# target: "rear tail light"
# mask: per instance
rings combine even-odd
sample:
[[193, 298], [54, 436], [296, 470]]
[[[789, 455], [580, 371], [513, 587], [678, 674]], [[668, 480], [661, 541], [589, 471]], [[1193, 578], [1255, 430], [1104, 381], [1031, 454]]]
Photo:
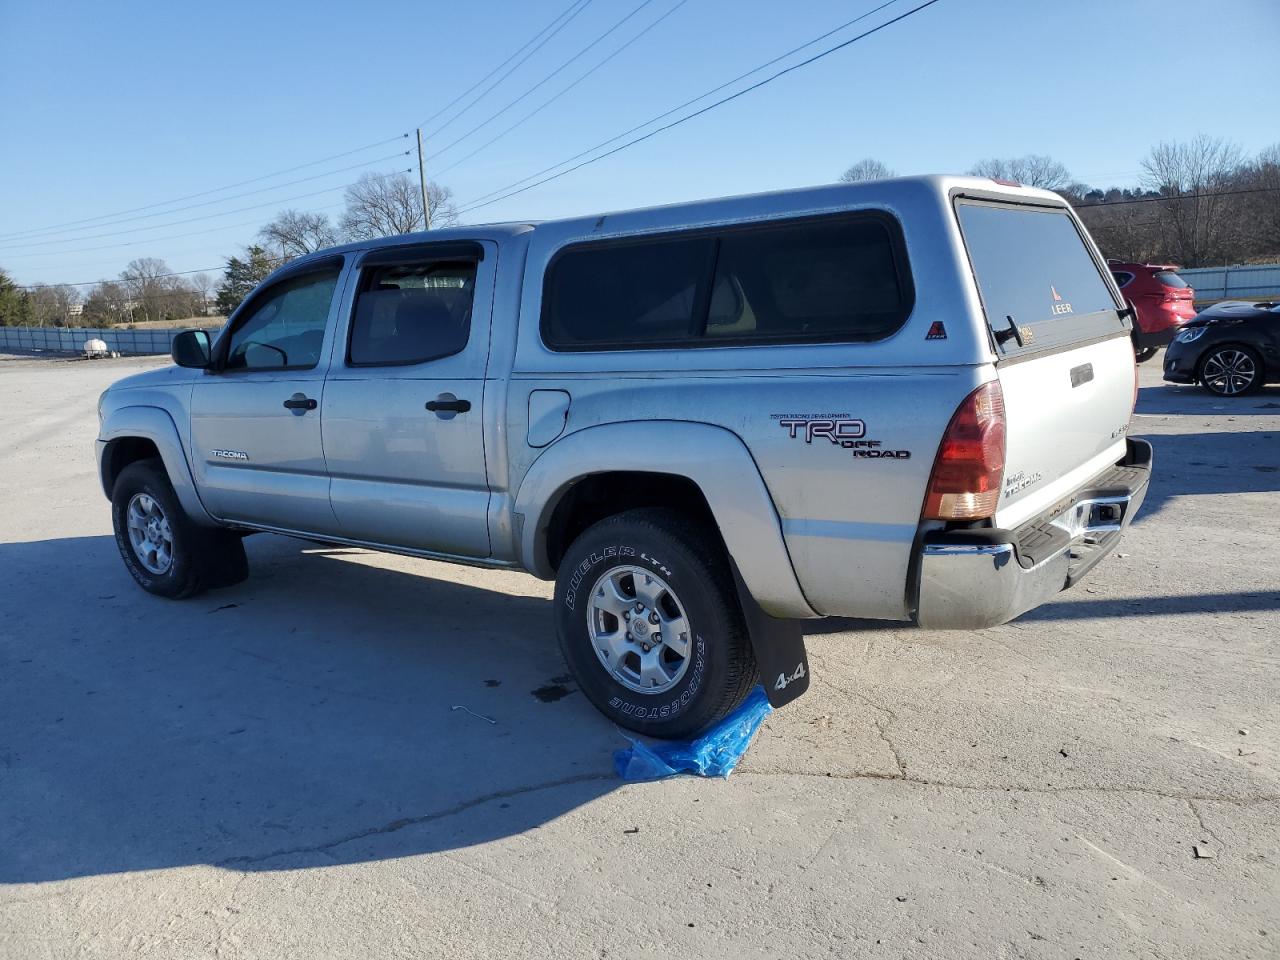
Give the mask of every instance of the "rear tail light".
[[1006, 421], [1003, 394], [998, 381], [991, 381], [974, 390], [959, 406], [946, 429], [933, 467], [923, 512], [924, 519], [949, 520], [969, 520], [987, 518], [994, 514], [1000, 492], [1005, 460]]

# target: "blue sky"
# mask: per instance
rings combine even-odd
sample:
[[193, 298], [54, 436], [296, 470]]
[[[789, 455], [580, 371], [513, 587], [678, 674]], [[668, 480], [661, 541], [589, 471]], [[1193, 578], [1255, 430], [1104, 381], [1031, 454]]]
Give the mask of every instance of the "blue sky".
[[[409, 167], [408, 157], [338, 174], [336, 169], [385, 157], [401, 148], [393, 143], [279, 177], [128, 216], [213, 200], [218, 203], [129, 222], [102, 221], [54, 232], [27, 232], [208, 190], [411, 132], [569, 7], [569, 0], [351, 4], [284, 2], [157, 3], [0, 0], [0, 266], [24, 283], [81, 281], [113, 276], [134, 256], [160, 256], [176, 271], [219, 266], [282, 207], [339, 213], [342, 186], [362, 172]], [[876, 156], [901, 173], [962, 171], [981, 157], [1044, 153], [1064, 162], [1079, 181], [1131, 185], [1152, 143], [1204, 133], [1236, 141], [1250, 153], [1280, 140], [1280, 88], [1270, 67], [1280, 46], [1280, 4], [1273, 0], [1074, 0], [942, 0], [923, 12], [697, 119], [566, 177], [470, 214], [468, 220], [535, 219], [826, 182], [862, 156]], [[880, 0], [687, 0], [651, 31], [525, 125], [439, 177], [463, 204], [606, 139], [876, 6]], [[427, 128], [428, 152], [444, 147], [537, 82], [639, 4], [640, 0], [594, 0], [510, 77], [444, 130]], [[439, 170], [525, 115], [680, 0], [652, 0], [619, 30], [523, 102], [431, 162]], [[813, 49], [821, 49], [920, 2], [902, 1]]]

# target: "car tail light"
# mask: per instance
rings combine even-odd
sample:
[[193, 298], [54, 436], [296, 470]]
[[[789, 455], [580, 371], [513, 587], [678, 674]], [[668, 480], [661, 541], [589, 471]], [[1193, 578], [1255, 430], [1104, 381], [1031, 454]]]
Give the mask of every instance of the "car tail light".
[[1139, 368], [1135, 358], [1135, 362], [1133, 366], [1134, 378], [1130, 421], [1136, 410], [1136, 405], [1139, 393]]
[[1003, 394], [998, 381], [991, 381], [974, 390], [960, 405], [952, 417], [941, 442], [930, 479], [923, 512], [924, 519], [949, 520], [967, 520], [987, 518], [993, 514], [999, 497], [1005, 461], [1006, 422]]

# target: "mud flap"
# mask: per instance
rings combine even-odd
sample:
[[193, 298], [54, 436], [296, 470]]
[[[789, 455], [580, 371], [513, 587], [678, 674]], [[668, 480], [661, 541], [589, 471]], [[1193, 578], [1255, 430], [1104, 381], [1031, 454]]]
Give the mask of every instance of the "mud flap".
[[778, 708], [795, 700], [808, 689], [810, 673], [800, 620], [774, 618], [761, 609], [750, 593], [735, 563], [730, 559], [734, 581], [763, 686], [771, 707]]

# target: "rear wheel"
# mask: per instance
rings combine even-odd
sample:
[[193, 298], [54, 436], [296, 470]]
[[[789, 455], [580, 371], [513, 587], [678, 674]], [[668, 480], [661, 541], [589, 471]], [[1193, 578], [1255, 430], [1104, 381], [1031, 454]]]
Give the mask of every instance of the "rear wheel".
[[1202, 386], [1211, 393], [1221, 396], [1239, 396], [1251, 393], [1262, 387], [1262, 361], [1258, 354], [1246, 347], [1229, 345], [1215, 348], [1204, 356], [1199, 365], [1199, 379]]
[[160, 461], [148, 460], [131, 464], [122, 470], [114, 485], [112, 500], [113, 527], [118, 548], [127, 569], [143, 590], [174, 600], [193, 596], [209, 588], [231, 585], [244, 579], [248, 572], [246, 556], [239, 536], [230, 531], [202, 527], [192, 522], [183, 510]]
[[1148, 347], [1144, 348], [1135, 346], [1135, 361], [1138, 363], [1143, 363], [1155, 356], [1158, 351], [1158, 347]]
[[632, 510], [598, 522], [577, 538], [561, 561], [555, 594], [556, 626], [562, 652], [583, 693], [612, 721], [641, 733], [657, 737], [689, 737], [716, 723], [740, 704], [756, 681], [756, 666], [727, 562], [714, 532], [678, 513], [659, 509]]

